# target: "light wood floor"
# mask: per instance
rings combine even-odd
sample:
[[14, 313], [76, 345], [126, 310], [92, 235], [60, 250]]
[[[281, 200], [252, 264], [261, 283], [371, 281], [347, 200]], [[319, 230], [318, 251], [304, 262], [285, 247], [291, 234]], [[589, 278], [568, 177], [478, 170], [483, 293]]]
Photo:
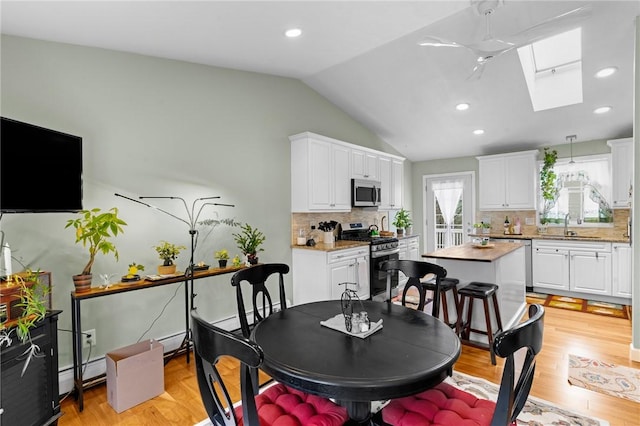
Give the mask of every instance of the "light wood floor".
[[[596, 315], [551, 308], [546, 308], [543, 350], [538, 357], [536, 373], [531, 395], [544, 399], [585, 414], [607, 420], [613, 426], [640, 426], [640, 404], [582, 389], [567, 384], [568, 354], [582, 355], [625, 366], [640, 368], [640, 363], [629, 361], [629, 350], [631, 339], [631, 321], [604, 317]], [[162, 395], [119, 414], [115, 412], [107, 402], [105, 384], [85, 391], [84, 411], [79, 413], [73, 397], [69, 397], [62, 402], [63, 415], [58, 422], [60, 426], [89, 425], [93, 426], [130, 425], [179, 425], [190, 426], [204, 419], [206, 415], [201, 403], [194, 371], [194, 362], [192, 356], [190, 365], [185, 362], [185, 356], [171, 360], [165, 367], [165, 391]], [[498, 360], [498, 366], [491, 366], [488, 352], [463, 345], [463, 352], [454, 370], [484, 378], [498, 384], [502, 370], [502, 360]], [[235, 363], [224, 363], [227, 374], [237, 374]], [[237, 390], [231, 390], [232, 393], [239, 394]]]

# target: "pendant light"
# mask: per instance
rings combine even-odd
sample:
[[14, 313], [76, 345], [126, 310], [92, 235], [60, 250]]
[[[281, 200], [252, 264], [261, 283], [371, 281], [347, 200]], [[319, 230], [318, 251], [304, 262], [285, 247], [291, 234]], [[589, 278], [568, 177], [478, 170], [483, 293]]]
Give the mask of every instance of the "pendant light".
[[566, 136], [566, 142], [567, 140], [570, 144], [570, 160], [569, 164], [574, 164], [575, 162], [573, 158], [573, 142], [576, 138], [576, 135], [568, 135], [570, 136]]

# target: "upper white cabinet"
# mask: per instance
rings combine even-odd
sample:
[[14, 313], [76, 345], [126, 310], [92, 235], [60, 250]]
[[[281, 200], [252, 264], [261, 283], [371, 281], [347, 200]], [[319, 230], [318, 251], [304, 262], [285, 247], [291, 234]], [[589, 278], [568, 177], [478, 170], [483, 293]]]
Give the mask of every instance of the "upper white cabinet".
[[479, 210], [536, 210], [536, 204], [537, 173], [536, 164], [538, 150], [477, 157], [479, 164]]
[[351, 153], [351, 163], [352, 177], [356, 179], [364, 179], [379, 180], [378, 154], [372, 152], [359, 149], [352, 148]]
[[350, 148], [342, 144], [335, 143], [329, 138], [306, 132], [290, 137], [291, 145], [291, 188], [292, 212], [347, 211], [351, 211], [351, 198], [350, 189], [351, 169]]
[[403, 205], [403, 192], [404, 160], [398, 157], [380, 156], [379, 160], [380, 179], [382, 192], [381, 193], [381, 203], [379, 209], [386, 210], [400, 209]]
[[634, 153], [633, 138], [623, 138], [625, 139], [610, 140], [606, 143], [611, 147], [612, 169], [612, 193], [613, 199], [612, 208], [629, 208], [631, 204], [631, 198], [634, 175], [633, 165], [634, 157]]

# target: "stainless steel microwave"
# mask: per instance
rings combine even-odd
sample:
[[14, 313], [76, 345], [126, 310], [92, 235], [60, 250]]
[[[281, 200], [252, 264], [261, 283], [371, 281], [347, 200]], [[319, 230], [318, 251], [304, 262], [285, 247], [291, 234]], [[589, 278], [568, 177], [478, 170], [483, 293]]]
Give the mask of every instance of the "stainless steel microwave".
[[381, 183], [377, 181], [361, 179], [352, 179], [352, 207], [374, 207], [380, 205], [381, 197]]

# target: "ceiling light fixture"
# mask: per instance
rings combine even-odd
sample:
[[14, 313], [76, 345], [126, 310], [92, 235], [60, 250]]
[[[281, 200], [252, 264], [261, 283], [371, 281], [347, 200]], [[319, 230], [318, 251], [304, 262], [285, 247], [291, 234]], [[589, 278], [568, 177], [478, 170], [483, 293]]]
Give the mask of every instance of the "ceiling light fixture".
[[570, 136], [566, 136], [566, 142], [567, 140], [570, 144], [570, 160], [569, 164], [574, 164], [575, 162], [573, 158], [573, 142], [576, 138], [576, 135], [568, 135]]
[[302, 30], [297, 28], [292, 28], [294, 29], [290, 29], [285, 32], [285, 36], [290, 38], [294, 38], [298, 37], [302, 34]]
[[484, 134], [484, 130], [482, 129], [477, 129], [473, 131], [473, 134], [476, 135], [480, 135]]
[[594, 75], [598, 78], [604, 78], [609, 76], [613, 74], [617, 71], [617, 67], [614, 66], [608, 67], [601, 69]]
[[456, 105], [456, 109], [459, 111], [463, 111], [469, 109], [470, 105], [471, 104], [465, 103], [461, 103]]
[[604, 107], [599, 107], [594, 110], [593, 112], [596, 114], [603, 114], [608, 112], [613, 108], [609, 106], [602, 106]]

